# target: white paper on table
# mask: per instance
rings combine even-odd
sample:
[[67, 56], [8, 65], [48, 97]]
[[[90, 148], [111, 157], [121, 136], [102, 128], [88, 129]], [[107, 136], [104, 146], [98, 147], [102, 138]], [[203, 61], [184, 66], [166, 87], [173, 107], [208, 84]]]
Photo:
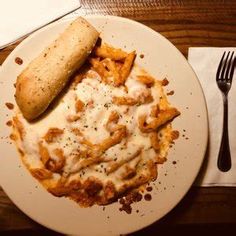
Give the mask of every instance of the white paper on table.
[[6, 45], [13, 42], [37, 29], [65, 15], [79, 8], [80, 6], [80, 0], [0, 0], [0, 49]]
[[188, 56], [188, 60], [198, 76], [204, 92], [207, 104], [209, 120], [209, 143], [206, 157], [199, 176], [196, 182], [196, 185], [207, 186], [236, 186], [236, 75], [236, 69], [231, 89], [228, 95], [228, 124], [230, 145], [232, 162], [232, 168], [227, 172], [222, 172], [217, 169], [217, 159], [221, 141], [223, 122], [223, 102], [221, 93], [216, 83], [216, 73], [219, 63], [224, 51], [234, 51], [236, 55], [236, 48], [215, 48], [211, 47], [209, 48], [189, 48]]

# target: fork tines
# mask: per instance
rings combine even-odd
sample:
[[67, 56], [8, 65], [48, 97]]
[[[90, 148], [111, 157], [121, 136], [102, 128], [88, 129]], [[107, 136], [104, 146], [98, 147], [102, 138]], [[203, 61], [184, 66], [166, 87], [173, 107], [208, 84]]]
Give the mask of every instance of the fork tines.
[[[229, 51], [226, 56], [226, 59], [225, 56], [226, 52], [225, 51], [222, 57], [219, 65], [218, 68], [216, 76], [216, 80], [226, 80], [227, 82], [231, 82], [233, 77], [235, 67], [236, 63], [236, 57], [234, 55], [234, 51], [232, 52]], [[228, 59], [229, 57], [229, 61]]]

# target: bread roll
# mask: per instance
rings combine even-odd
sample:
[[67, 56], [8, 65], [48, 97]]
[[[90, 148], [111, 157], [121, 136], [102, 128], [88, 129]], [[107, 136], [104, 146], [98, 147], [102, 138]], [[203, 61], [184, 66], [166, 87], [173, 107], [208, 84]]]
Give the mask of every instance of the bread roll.
[[24, 117], [28, 120], [32, 120], [36, 118], [44, 112], [52, 101], [61, 91], [70, 77], [84, 62], [93, 49], [98, 38], [99, 34], [94, 27], [81, 17], [79, 17], [69, 25], [61, 35], [47, 48], [24, 69], [22, 73], [17, 77], [15, 99]]

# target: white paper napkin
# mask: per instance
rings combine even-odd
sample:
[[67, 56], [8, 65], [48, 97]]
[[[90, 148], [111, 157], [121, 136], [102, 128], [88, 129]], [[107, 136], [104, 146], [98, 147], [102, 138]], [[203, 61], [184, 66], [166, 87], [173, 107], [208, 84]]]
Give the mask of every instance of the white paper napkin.
[[37, 29], [53, 21], [66, 14], [75, 10], [80, 7], [80, 0], [0, 0], [0, 49], [9, 43], [13, 42], [23, 36], [28, 34]]
[[217, 165], [217, 159], [220, 146], [223, 122], [223, 102], [221, 93], [216, 84], [216, 73], [219, 63], [224, 51], [236, 51], [236, 48], [211, 48], [189, 48], [188, 56], [188, 60], [198, 76], [204, 92], [207, 104], [209, 120], [209, 144], [204, 164], [203, 165], [199, 176], [196, 182], [196, 185], [207, 186], [236, 186], [236, 77], [234, 74], [234, 80], [228, 96], [228, 106], [229, 104], [228, 113], [228, 124], [232, 164], [231, 170], [225, 173], [218, 170]]

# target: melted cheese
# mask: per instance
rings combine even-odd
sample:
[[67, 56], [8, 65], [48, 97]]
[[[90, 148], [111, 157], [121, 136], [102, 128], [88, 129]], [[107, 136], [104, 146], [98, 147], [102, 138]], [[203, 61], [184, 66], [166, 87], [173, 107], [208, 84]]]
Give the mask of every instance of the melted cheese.
[[[132, 72], [125, 84], [128, 90], [128, 94], [123, 87], [115, 87], [101, 83], [100, 78], [95, 72], [97, 78], [85, 78], [73, 89], [68, 90], [67, 92], [53, 110], [47, 114], [44, 118], [34, 123], [27, 122], [19, 112], [18, 117], [23, 124], [25, 131], [25, 137], [21, 145], [26, 154], [26, 160], [28, 165], [34, 168], [43, 166], [40, 160], [38, 148], [38, 143], [47, 132], [49, 128], [57, 127], [65, 132], [52, 143], [48, 143], [44, 142], [52, 158], [57, 159], [53, 154], [53, 150], [57, 148], [62, 148], [66, 159], [66, 163], [63, 170], [65, 176], [72, 174], [69, 179], [77, 179], [75, 178], [85, 179], [91, 176], [97, 177], [104, 182], [111, 180], [118, 188], [122, 185], [122, 181], [119, 176], [125, 171], [119, 170], [107, 175], [105, 171], [110, 162], [105, 162], [91, 166], [87, 168], [80, 170], [80, 161], [77, 154], [79, 150], [83, 150], [84, 146], [80, 142], [80, 138], [73, 133], [71, 129], [76, 128], [80, 130], [88, 140], [94, 144], [100, 143], [110, 135], [105, 126], [112, 111], [118, 112], [120, 116], [118, 123], [126, 126], [128, 133], [127, 142], [124, 140], [120, 143], [109, 148], [103, 155], [106, 160], [110, 159], [115, 162], [119, 162], [127, 158], [141, 148], [143, 149], [142, 156], [143, 159], [151, 159], [155, 157], [155, 152], [150, 150], [151, 146], [150, 139], [147, 134], [141, 132], [138, 127], [138, 117], [145, 114], [149, 116], [152, 105], [159, 103], [160, 91], [155, 86], [150, 89], [152, 95], [154, 99], [151, 103], [141, 105], [129, 106], [123, 105], [119, 106], [112, 103], [113, 96], [128, 96], [137, 99], [143, 92], [147, 91], [146, 86], [135, 79], [136, 74], [140, 72], [136, 67]], [[75, 103], [76, 99], [80, 99], [85, 105], [85, 109], [79, 113], [80, 119], [74, 122], [68, 122], [66, 118], [70, 115], [76, 115]], [[136, 165], [137, 158], [129, 162], [131, 167]], [[165, 155], [168, 148], [167, 145], [165, 150], [162, 150], [162, 154]]]

